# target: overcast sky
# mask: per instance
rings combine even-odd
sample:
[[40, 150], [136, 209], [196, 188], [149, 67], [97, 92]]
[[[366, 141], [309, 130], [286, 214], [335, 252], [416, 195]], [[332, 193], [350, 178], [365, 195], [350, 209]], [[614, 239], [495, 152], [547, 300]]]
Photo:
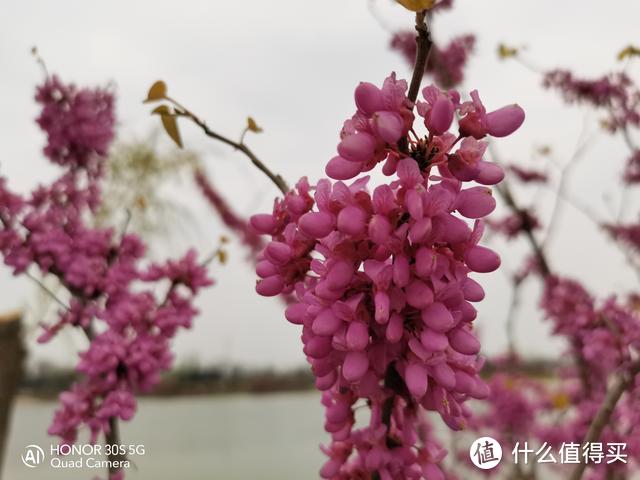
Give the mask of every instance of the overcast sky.
[[[43, 137], [33, 122], [38, 110], [32, 101], [35, 84], [43, 77], [29, 51], [36, 44], [50, 71], [81, 85], [115, 83], [118, 97], [119, 139], [145, 138], [157, 124], [141, 101], [150, 83], [160, 78], [168, 82], [170, 93], [205, 118], [211, 127], [234, 137], [242, 128], [247, 115], [253, 115], [266, 131], [249, 142], [264, 161], [291, 182], [306, 174], [315, 182], [334, 153], [342, 121], [353, 113], [353, 90], [360, 80], [380, 83], [393, 69], [406, 78], [411, 72], [402, 59], [388, 49], [389, 34], [369, 11], [367, 0], [277, 0], [160, 2], [156, 0], [93, 2], [81, 0], [5, 2], [0, 19], [0, 58], [3, 68], [0, 96], [1, 174], [9, 177], [13, 187], [24, 192], [57, 174], [42, 158]], [[535, 146], [551, 145], [557, 162], [564, 163], [572, 154], [581, 136], [591, 138], [588, 152], [580, 161], [568, 190], [603, 218], [610, 218], [621, 199], [616, 177], [628, 153], [621, 142], [598, 131], [596, 115], [579, 108], [563, 108], [557, 96], [540, 88], [540, 76], [514, 62], [499, 62], [494, 52], [499, 41], [526, 48], [526, 56], [538, 67], [566, 66], [588, 76], [622, 67], [614, 57], [629, 42], [638, 43], [637, 20], [640, 16], [640, 1], [563, 1], [457, 0], [456, 10], [437, 17], [433, 28], [440, 43], [460, 33], [475, 32], [479, 40], [462, 91], [477, 88], [489, 109], [517, 101], [527, 112], [527, 122], [518, 134], [496, 145], [504, 159], [528, 166]], [[198, 304], [203, 312], [192, 331], [180, 335], [175, 347], [180, 361], [239, 363], [252, 366], [290, 367], [303, 364], [298, 328], [285, 322], [279, 301], [258, 297], [253, 290], [255, 277], [241, 249], [232, 248], [230, 264], [212, 269], [218, 285], [204, 293]], [[567, 206], [549, 252], [556, 270], [578, 277], [601, 296], [628, 290], [638, 283], [621, 255], [611, 248], [589, 219]], [[192, 126], [182, 125], [184, 143], [201, 154], [214, 180], [241, 214], [269, 210], [276, 190], [240, 155], [208, 139]], [[480, 306], [478, 324], [487, 354], [502, 352], [506, 344], [504, 325], [510, 292], [504, 271], [483, 276], [488, 298]], [[538, 300], [535, 286], [526, 291], [517, 331], [519, 348], [528, 355], [555, 354], [563, 345], [548, 342], [547, 329], [532, 306]], [[224, 229], [190, 187], [175, 192], [194, 212], [200, 233], [188, 239], [206, 253]], [[0, 270], [0, 311], [28, 307], [36, 288], [25, 280], [15, 280], [3, 266]], [[67, 334], [48, 346], [31, 349], [34, 357], [73, 362], [72, 350], [83, 342]], [[387, 28], [411, 27], [412, 15], [387, 0], [376, 0], [375, 7]], [[494, 243], [503, 256], [506, 269], [515, 268], [523, 247]], [[555, 201], [552, 192], [519, 192], [548, 211]]]

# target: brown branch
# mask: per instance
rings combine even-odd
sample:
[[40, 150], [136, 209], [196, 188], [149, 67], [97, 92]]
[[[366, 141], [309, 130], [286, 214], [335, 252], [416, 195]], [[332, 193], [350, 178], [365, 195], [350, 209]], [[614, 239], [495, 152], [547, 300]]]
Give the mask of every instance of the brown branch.
[[548, 261], [541, 245], [536, 238], [533, 230], [533, 226], [529, 220], [526, 210], [518, 205], [513, 195], [509, 186], [505, 181], [496, 188], [498, 192], [508, 206], [519, 218], [522, 224], [522, 228], [539, 265], [542, 276], [547, 279], [551, 274], [551, 270]]
[[192, 112], [170, 97], [166, 97], [166, 100], [174, 104], [176, 108], [176, 114], [188, 118], [201, 128], [206, 135], [228, 145], [241, 152], [250, 159], [250, 161], [274, 183], [284, 195], [290, 190], [282, 176], [271, 171], [254, 153], [243, 141], [237, 142], [213, 131], [206, 125], [207, 124]]
[[116, 446], [116, 451], [114, 452], [112, 447], [110, 447], [108, 456], [109, 464], [108, 468], [110, 477], [120, 471], [119, 463], [124, 460], [126, 460], [126, 456], [120, 454], [119, 448], [120, 444], [119, 430], [118, 419], [115, 417], [109, 417], [109, 430], [105, 435], [105, 444], [107, 445]]
[[416, 12], [416, 29], [418, 33], [416, 38], [417, 46], [417, 53], [412, 77], [407, 98], [414, 104], [416, 100], [432, 47], [432, 42], [429, 28], [426, 22], [426, 11]]
[[[598, 411], [590, 424], [588, 431], [583, 441], [583, 444], [593, 443], [598, 440], [602, 432], [609, 422], [617, 404], [622, 396], [634, 383], [635, 377], [640, 371], [640, 360], [636, 360], [626, 372], [622, 372], [608, 391]], [[577, 465], [568, 480], [580, 480], [587, 468], [587, 463], [581, 463]]]

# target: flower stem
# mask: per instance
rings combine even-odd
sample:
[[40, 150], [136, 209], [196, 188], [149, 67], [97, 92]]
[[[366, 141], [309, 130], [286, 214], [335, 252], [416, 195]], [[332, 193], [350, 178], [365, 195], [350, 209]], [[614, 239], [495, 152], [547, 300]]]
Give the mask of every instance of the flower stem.
[[418, 33], [416, 38], [417, 46], [417, 53], [412, 77], [407, 98], [413, 103], [416, 101], [422, 80], [432, 47], [432, 42], [429, 28], [426, 22], [426, 11], [416, 12], [416, 29]]
[[284, 195], [290, 190], [282, 176], [271, 171], [254, 153], [242, 140], [238, 142], [232, 140], [211, 130], [206, 123], [192, 112], [170, 97], [166, 97], [167, 100], [175, 105], [177, 115], [186, 117], [193, 121], [198, 126], [199, 126], [206, 135], [228, 145], [241, 152], [250, 159], [252, 163], [272, 181]]

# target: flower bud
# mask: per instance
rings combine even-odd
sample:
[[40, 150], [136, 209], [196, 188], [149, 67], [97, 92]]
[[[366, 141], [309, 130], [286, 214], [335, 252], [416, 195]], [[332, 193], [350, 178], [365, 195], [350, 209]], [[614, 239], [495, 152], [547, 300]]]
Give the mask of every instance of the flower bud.
[[312, 330], [316, 335], [329, 336], [334, 334], [341, 326], [342, 322], [333, 312], [331, 308], [327, 308], [318, 314], [313, 321]]
[[337, 227], [339, 231], [353, 236], [361, 234], [365, 230], [366, 224], [366, 213], [360, 208], [356, 206], [347, 206], [340, 211], [337, 218]]
[[363, 132], [360, 132], [344, 137], [337, 148], [339, 155], [345, 159], [353, 162], [357, 162], [361, 164], [370, 161], [374, 153], [376, 146], [376, 139], [370, 134]]
[[401, 116], [395, 112], [381, 111], [375, 114], [373, 118], [373, 128], [377, 135], [385, 142], [391, 144], [395, 144], [400, 139], [404, 132], [404, 122]]
[[272, 234], [276, 227], [276, 221], [275, 217], [271, 214], [257, 214], [250, 217], [250, 225], [258, 232], [262, 234]]
[[504, 177], [504, 170], [498, 165], [494, 163], [483, 161], [478, 162], [478, 172], [475, 178], [475, 181], [483, 185], [494, 185], [502, 181]]
[[449, 310], [440, 302], [436, 302], [431, 304], [422, 310], [422, 319], [425, 324], [432, 329], [438, 332], [445, 332], [452, 328], [455, 322]]
[[456, 328], [448, 334], [449, 341], [453, 349], [462, 354], [467, 355], [476, 355], [480, 350], [480, 343], [470, 331], [464, 328]]
[[342, 369], [342, 373], [345, 379], [350, 382], [355, 382], [361, 379], [367, 371], [369, 367], [369, 361], [366, 353], [358, 352], [350, 352], [346, 354]]
[[437, 135], [441, 135], [449, 130], [454, 117], [454, 106], [450, 99], [442, 97], [440, 97], [433, 105], [425, 122], [425, 124], [430, 133]]
[[365, 349], [369, 342], [369, 332], [368, 327], [364, 322], [354, 321], [350, 323], [346, 333], [346, 345], [350, 350], [361, 351]]
[[367, 82], [361, 82], [355, 90], [355, 102], [358, 109], [364, 114], [368, 116], [372, 116], [376, 112], [383, 109], [384, 105], [381, 90], [376, 86]]
[[275, 296], [281, 293], [284, 287], [284, 283], [282, 277], [279, 275], [275, 275], [259, 280], [256, 284], [256, 292], [260, 295], [269, 297], [270, 296]]
[[339, 156], [336, 156], [328, 162], [325, 168], [325, 173], [331, 178], [338, 180], [347, 180], [353, 178], [362, 171], [362, 166], [354, 162], [349, 161]]
[[487, 114], [486, 119], [489, 134], [495, 137], [504, 137], [509, 135], [516, 131], [522, 124], [525, 118], [525, 112], [519, 105], [515, 104], [506, 106]]
[[473, 271], [480, 273], [486, 273], [494, 271], [500, 266], [500, 257], [494, 252], [488, 248], [476, 245], [468, 250], [465, 255], [465, 260], [469, 268]]
[[306, 234], [317, 239], [327, 236], [334, 229], [334, 219], [332, 215], [326, 212], [308, 212], [299, 219], [299, 228]]
[[407, 365], [404, 376], [407, 387], [410, 393], [418, 400], [422, 398], [426, 394], [428, 387], [428, 374], [425, 366], [420, 363], [412, 362]]
[[484, 187], [474, 187], [464, 190], [462, 190], [458, 196], [456, 206], [457, 210], [465, 217], [473, 219], [481, 218], [489, 214], [495, 209], [496, 201], [492, 194], [491, 189]]

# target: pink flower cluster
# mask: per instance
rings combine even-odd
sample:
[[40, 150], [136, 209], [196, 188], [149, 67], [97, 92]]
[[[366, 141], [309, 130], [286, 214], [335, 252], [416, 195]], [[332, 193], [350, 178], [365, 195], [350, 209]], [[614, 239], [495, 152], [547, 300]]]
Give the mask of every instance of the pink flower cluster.
[[629, 76], [625, 73], [615, 73], [593, 80], [576, 78], [569, 70], [553, 70], [544, 75], [543, 83], [545, 87], [559, 89], [567, 102], [574, 103], [585, 103], [608, 111], [609, 117], [606, 122], [609, 129], [615, 131], [631, 126], [640, 127], [640, 91]]
[[[574, 367], [565, 371], [564, 392], [575, 413], [564, 421], [540, 427], [539, 434], [542, 439], [556, 445], [569, 441], [581, 442], [585, 435], [609, 388], [609, 378], [613, 372], [619, 372], [629, 368], [635, 360], [634, 354], [640, 347], [639, 314], [629, 306], [620, 304], [612, 296], [599, 306], [582, 285], [573, 280], [550, 276], [545, 281], [545, 288], [541, 304], [546, 315], [554, 324], [555, 332], [567, 338], [573, 355], [578, 361]], [[599, 440], [605, 443], [626, 442], [629, 459], [640, 460], [640, 430], [636, 405], [640, 394], [640, 378], [637, 378], [631, 389], [617, 405]], [[594, 467], [589, 478], [596, 479], [610, 478], [611, 472], [627, 469], [629, 464], [605, 465]]]
[[626, 183], [631, 184], [640, 184], [640, 150], [634, 150], [628, 160], [625, 169], [623, 178]]
[[[381, 88], [362, 82], [355, 90], [356, 114], [344, 123], [337, 155], [326, 166], [326, 175], [340, 181], [320, 180], [313, 190], [305, 178], [280, 201], [276, 201], [273, 213], [254, 216], [250, 221], [257, 230], [272, 236], [259, 261], [257, 292], [269, 296], [294, 291], [298, 300], [287, 308], [285, 316], [291, 322], [302, 326], [302, 341], [326, 409], [325, 429], [332, 435], [332, 444], [323, 449], [330, 458], [321, 471], [321, 477], [334, 479], [367, 478], [394, 479], [445, 478], [438, 464], [446, 453], [433, 439], [424, 437], [426, 427], [421, 418], [423, 410], [438, 412], [450, 428], [462, 429], [470, 413], [463, 403], [469, 398], [485, 398], [489, 390], [477, 374], [483, 362], [478, 356], [480, 345], [471, 328], [478, 312], [472, 304], [484, 298], [482, 286], [468, 276], [470, 272], [489, 273], [500, 266], [498, 254], [478, 244], [484, 231], [481, 219], [495, 209], [495, 201], [488, 186], [498, 183], [504, 175], [500, 167], [482, 159], [486, 144], [480, 140], [486, 135], [505, 136], [516, 130], [524, 120], [524, 112], [515, 104], [487, 114], [476, 91], [469, 102], [461, 102], [458, 92], [444, 92], [431, 85], [423, 90], [424, 99], [416, 108], [429, 134], [421, 138], [415, 133], [413, 106], [406, 96], [407, 83], [391, 75]], [[368, 190], [369, 176], [361, 177], [349, 184], [342, 182], [381, 164], [383, 173], [393, 180]], [[357, 427], [353, 410], [363, 401], [372, 409], [368, 426]], [[458, 135], [449, 132], [457, 111], [460, 118]], [[472, 229], [462, 217], [475, 220]], [[480, 186], [466, 186], [473, 180]]]
[[546, 183], [548, 180], [548, 176], [545, 172], [534, 169], [530, 169], [526, 168], [513, 164], [508, 167], [509, 172], [513, 174], [518, 180], [524, 183]]
[[635, 223], [631, 224], [605, 224], [604, 227], [607, 232], [616, 240], [621, 242], [631, 248], [636, 252], [640, 252], [640, 223]]
[[533, 212], [532, 210], [522, 210], [517, 213], [511, 213], [500, 219], [494, 220], [487, 220], [486, 223], [491, 229], [502, 234], [508, 239], [513, 239], [524, 232], [537, 230], [541, 228], [540, 222]]
[[93, 160], [100, 165], [100, 157], [105, 155], [113, 138], [115, 118], [113, 106], [114, 100], [112, 93], [102, 89], [78, 89], [72, 84], [63, 84], [57, 76], [53, 76], [38, 88], [35, 99], [43, 107], [36, 122], [47, 135], [47, 143], [44, 149], [45, 156], [55, 163], [69, 168], [78, 167], [90, 170], [96, 166], [89, 163]]
[[[475, 35], [468, 34], [453, 38], [444, 48], [434, 44], [425, 71], [425, 75], [433, 75], [434, 83], [443, 88], [452, 88], [464, 81], [464, 69], [470, 55], [475, 48]], [[395, 33], [390, 42], [391, 48], [399, 52], [412, 67], [414, 63], [417, 52], [415, 32], [408, 30]]]
[[[62, 175], [50, 185], [36, 188], [27, 199], [12, 193], [4, 178], [0, 178], [0, 250], [6, 263], [18, 275], [34, 265], [45, 275], [54, 275], [70, 294], [69, 305], [60, 310], [57, 322], [44, 328], [40, 341], [47, 342], [63, 327], [72, 326], [83, 330], [90, 341], [88, 349], [81, 353], [77, 369], [81, 376], [71, 389], [60, 396], [60, 406], [48, 431], [66, 443], [74, 442], [82, 425], [89, 428], [94, 443], [101, 433], [109, 433], [112, 419], [131, 420], [136, 408], [135, 393], [151, 389], [158, 381], [160, 373], [171, 366], [170, 341], [178, 329], [188, 327], [197, 311], [192, 305], [193, 296], [203, 287], [211, 284], [204, 267], [197, 263], [195, 251], [190, 251], [181, 260], [142, 267], [145, 245], [138, 236], [93, 227], [89, 224], [91, 212], [99, 205], [101, 174], [109, 144], [114, 134], [113, 94], [105, 89], [78, 89], [53, 77], [38, 88], [37, 100], [43, 106], [38, 122], [48, 135], [45, 153], [50, 160], [64, 167]], [[153, 291], [166, 282], [167, 293], [158, 299]]]

